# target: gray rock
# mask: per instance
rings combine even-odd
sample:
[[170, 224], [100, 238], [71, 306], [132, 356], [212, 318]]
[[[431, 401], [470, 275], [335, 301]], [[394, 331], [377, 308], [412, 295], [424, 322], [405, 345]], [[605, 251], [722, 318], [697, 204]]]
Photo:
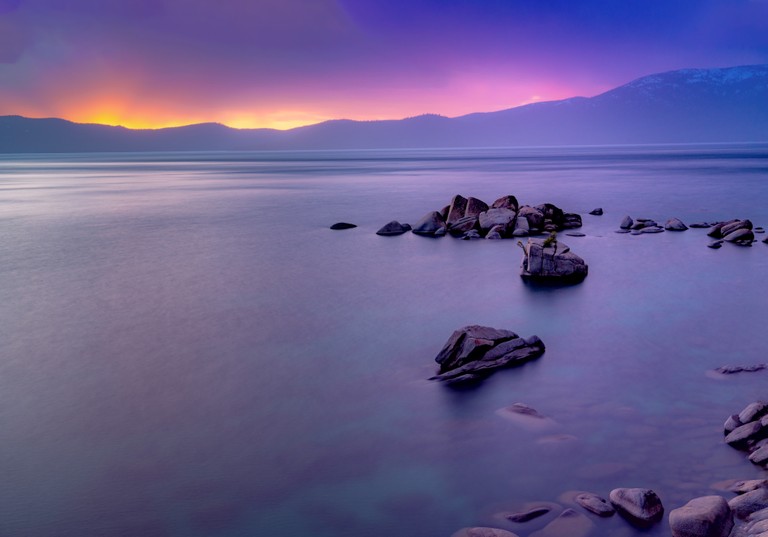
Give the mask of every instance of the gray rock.
[[332, 230], [342, 230], [355, 228], [358, 226], [357, 225], [345, 222], [339, 222], [330, 226], [331, 231]]
[[468, 200], [460, 195], [455, 195], [453, 198], [449, 207], [448, 214], [445, 220], [447, 225], [454, 225], [459, 219], [464, 218]]
[[616, 510], [626, 519], [632, 523], [641, 526], [648, 526], [658, 521], [662, 518], [664, 509], [660, 499], [656, 493], [650, 489], [634, 488], [618, 488], [611, 491], [609, 495], [609, 499]]
[[754, 372], [761, 371], [768, 368], [768, 364], [764, 363], [760, 364], [744, 365], [745, 366], [737, 365], [729, 365], [718, 367], [715, 371], [722, 374], [734, 374], [744, 372]]
[[580, 214], [570, 213], [564, 213], [561, 226], [559, 226], [563, 229], [573, 229], [582, 227], [582, 220]]
[[743, 449], [747, 447], [750, 442], [758, 439], [765, 433], [764, 428], [760, 422], [756, 421], [738, 427], [728, 434], [725, 438], [726, 443], [738, 449]]
[[508, 229], [509, 227], [513, 226], [517, 218], [517, 214], [512, 210], [505, 208], [493, 208], [479, 214], [479, 227], [483, 230], [490, 230], [493, 226], [501, 225]]
[[749, 460], [755, 464], [761, 465], [765, 465], [768, 461], [768, 445], [764, 445], [749, 455]]
[[472, 527], [470, 528], [463, 528], [455, 533], [450, 537], [518, 537], [518, 535], [509, 531], [501, 529], [486, 527]]
[[516, 219], [515, 224], [515, 230], [523, 230], [527, 232], [530, 228], [529, 227], [528, 219], [526, 217], [522, 216], [518, 216]]
[[466, 202], [466, 207], [464, 215], [465, 218], [470, 216], [477, 217], [479, 216], [479, 214], [489, 209], [488, 205], [483, 201], [473, 197], [469, 197]]
[[510, 209], [517, 212], [519, 208], [518, 202], [515, 196], [511, 195], [507, 195], [495, 200], [491, 206], [493, 208], [505, 208]]
[[550, 512], [552, 510], [548, 507], [537, 507], [524, 512], [516, 513], [506, 516], [510, 521], [518, 523], [524, 523], [534, 519], [542, 516]]
[[541, 356], [545, 349], [543, 342], [536, 336], [526, 339], [519, 338], [515, 333], [507, 330], [499, 330], [489, 327], [473, 325], [455, 331], [438, 354], [435, 360], [440, 366], [438, 374], [431, 380], [454, 380], [465, 375], [487, 374], [495, 369], [521, 363]]
[[601, 517], [608, 517], [614, 514], [615, 510], [607, 500], [593, 493], [582, 493], [575, 496], [575, 501], [581, 506], [587, 510]]
[[397, 221], [391, 221], [385, 225], [376, 232], [377, 235], [386, 236], [395, 236], [400, 235], [407, 232], [411, 230], [411, 226], [407, 223], [403, 224]]
[[739, 228], [723, 236], [723, 240], [727, 242], [752, 241], [754, 239], [754, 235], [751, 229]]
[[428, 236], [443, 236], [446, 232], [446, 224], [441, 214], [437, 211], [433, 211], [428, 213], [417, 222], [413, 227], [412, 232], [419, 235]]
[[506, 232], [505, 226], [497, 225], [490, 229], [488, 233], [485, 238], [493, 240], [496, 239], [503, 239]]
[[724, 424], [724, 431], [726, 435], [728, 434], [737, 428], [743, 425], [743, 424], [739, 419], [738, 415], [733, 415], [728, 418]]
[[723, 225], [720, 231], [721, 235], [725, 237], [731, 233], [739, 229], [752, 230], [753, 226], [752, 222], [747, 219], [743, 220], [737, 220], [727, 224]]
[[628, 216], [625, 216], [620, 224], [620, 228], [623, 229], [631, 229], [634, 224], [634, 222], [632, 218]]
[[478, 222], [478, 218], [475, 216], [467, 216], [459, 219], [452, 224], [448, 224], [448, 230], [450, 234], [456, 236], [460, 236], [477, 227]]
[[545, 280], [568, 282], [575, 282], [583, 280], [587, 276], [588, 267], [582, 258], [571, 252], [568, 246], [555, 240], [529, 239], [523, 248], [524, 252], [521, 275], [525, 279], [547, 281]]
[[752, 480], [745, 480], [737, 481], [728, 487], [728, 490], [733, 492], [737, 494], [742, 494], [756, 490], [760, 488], [764, 488], [768, 487], [768, 480], [764, 479], [756, 479]]
[[728, 503], [735, 517], [741, 519], [745, 519], [751, 514], [764, 509], [768, 508], [768, 488], [761, 487], [757, 489], [750, 491], [731, 499]]
[[644, 234], [649, 234], [660, 233], [665, 231], [665, 229], [659, 226], [649, 226], [641, 229], [640, 232]]
[[602, 208], [596, 208], [589, 212], [590, 215], [595, 215], [599, 216], [604, 214]]
[[665, 224], [664, 228], [669, 231], [683, 231], [689, 228], [680, 220], [676, 218], [670, 218]]
[[527, 219], [529, 230], [532, 228], [542, 229], [544, 225], [544, 214], [540, 210], [526, 205], [520, 208], [517, 215], [523, 217]]
[[585, 537], [590, 534], [594, 527], [593, 522], [583, 515], [572, 509], [565, 509], [559, 516], [540, 530], [530, 534], [530, 537]]
[[669, 522], [673, 537], [727, 537], [733, 527], [733, 515], [727, 501], [721, 496], [712, 495], [693, 499], [682, 507], [672, 510], [669, 515]]
[[722, 247], [723, 241], [721, 240], [717, 240], [708, 244], [707, 246], [712, 249], [718, 249]]
[[738, 417], [741, 423], [748, 423], [759, 419], [768, 414], [768, 403], [761, 401], [757, 401], [748, 405], [739, 413]]

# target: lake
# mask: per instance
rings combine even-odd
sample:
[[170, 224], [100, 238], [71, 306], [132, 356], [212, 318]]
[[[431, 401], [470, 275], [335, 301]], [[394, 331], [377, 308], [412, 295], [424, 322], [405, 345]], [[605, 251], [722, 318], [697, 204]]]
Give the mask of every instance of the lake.
[[[768, 371], [718, 377], [707, 372], [725, 364], [766, 363], [768, 244], [709, 250], [705, 229], [636, 236], [613, 233], [624, 216], [691, 222], [749, 218], [757, 225], [768, 225], [768, 145], [696, 146], [325, 152], [0, 155], [0, 465], [0, 535], [75, 537], [97, 536], [448, 537], [463, 526], [496, 526], [526, 537], [546, 521], [512, 524], [502, 516], [533, 502], [563, 502], [569, 490], [588, 490], [604, 496], [614, 487], [648, 487], [658, 492], [668, 512], [726, 479], [765, 477], [765, 472], [723, 442], [722, 422], [754, 400], [767, 397]], [[480, 241], [376, 236], [375, 231], [391, 219], [414, 223], [426, 212], [442, 208], [455, 193], [491, 201], [510, 193], [529, 206], [549, 202], [582, 215], [584, 237], [560, 237], [589, 264], [589, 276], [579, 285], [543, 288], [525, 284], [519, 276], [521, 253], [514, 240]], [[535, 362], [497, 372], [473, 389], [455, 389], [427, 380], [435, 371], [434, 357], [454, 330], [474, 323], [541, 337], [547, 352]], [[496, 412], [520, 401], [552, 419], [547, 427], [526, 427]], [[619, 517], [603, 520], [592, 517], [595, 535], [628, 536], [638, 533]], [[356, 229], [332, 232], [328, 227], [339, 220], [356, 223]], [[645, 534], [668, 535], [666, 519]], [[586, 214], [600, 206], [604, 216]]]

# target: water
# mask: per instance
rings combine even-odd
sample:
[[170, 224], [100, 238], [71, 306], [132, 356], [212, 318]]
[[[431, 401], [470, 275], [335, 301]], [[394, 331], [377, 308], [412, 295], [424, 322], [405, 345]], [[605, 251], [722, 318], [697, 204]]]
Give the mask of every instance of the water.
[[[624, 215], [693, 221], [744, 218], [768, 226], [768, 149], [767, 145], [503, 150], [0, 156], [0, 465], [0, 535], [37, 537], [100, 536], [446, 537], [463, 526], [488, 525], [510, 529], [525, 537], [543, 523], [507, 524], [499, 515], [535, 501], [557, 502], [569, 490], [589, 490], [604, 495], [617, 486], [653, 487], [670, 511], [724, 479], [766, 476], [721, 440], [724, 418], [765, 394], [766, 373], [741, 374], [717, 380], [706, 372], [721, 365], [765, 363], [768, 246], [708, 248], [704, 230], [636, 237], [612, 233]], [[583, 284], [560, 289], [527, 287], [517, 276], [521, 253], [513, 241], [431, 240], [412, 235], [382, 238], [373, 233], [391, 219], [410, 222], [448, 203], [455, 192], [491, 201], [508, 193], [529, 204], [549, 202], [583, 215], [585, 238], [562, 238], [591, 265]], [[453, 330], [468, 324], [485, 324], [543, 338], [548, 350], [537, 362], [496, 373], [476, 389], [457, 391], [425, 380], [434, 372], [433, 358]], [[495, 413], [516, 401], [531, 405], [558, 423], [548, 430], [530, 430]], [[635, 531], [618, 518], [596, 521], [595, 535], [632, 535]], [[355, 222], [356, 230], [329, 231], [335, 221]], [[601, 218], [585, 214], [598, 205], [606, 211]], [[667, 535], [666, 521], [647, 534]]]

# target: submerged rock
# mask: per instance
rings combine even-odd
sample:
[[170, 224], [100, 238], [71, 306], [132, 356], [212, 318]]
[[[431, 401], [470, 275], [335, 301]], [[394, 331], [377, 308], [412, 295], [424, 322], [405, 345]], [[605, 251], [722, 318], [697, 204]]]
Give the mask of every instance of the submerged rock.
[[461, 380], [474, 380], [496, 369], [522, 363], [541, 356], [545, 349], [543, 342], [535, 335], [525, 340], [513, 332], [483, 326], [474, 325], [461, 328], [453, 333], [435, 359], [440, 367], [437, 375], [431, 380], [451, 381]]
[[611, 491], [609, 497], [612, 504], [617, 511], [626, 519], [632, 523], [643, 527], [651, 525], [662, 518], [664, 509], [660, 499], [656, 493], [650, 489], [634, 488], [618, 488]]
[[547, 239], [529, 239], [524, 247], [520, 242], [524, 252], [521, 275], [524, 279], [547, 281], [578, 282], [582, 280], [587, 276], [588, 266], [582, 258], [571, 252], [568, 246], [551, 237]]
[[699, 223], [694, 223], [689, 226], [691, 228], [698, 228], [703, 229], [710, 228], [711, 224], [704, 222], [697, 222]]
[[589, 212], [590, 215], [594, 215], [599, 216], [604, 214], [604, 213], [602, 208], [596, 208]]
[[721, 496], [713, 495], [693, 499], [682, 507], [672, 510], [669, 515], [669, 522], [673, 537], [727, 537], [733, 527], [733, 515], [727, 501]]
[[403, 234], [411, 230], [411, 226], [407, 223], [403, 224], [397, 221], [393, 220], [385, 225], [376, 232], [377, 235], [386, 236], [395, 236]]
[[590, 534], [594, 527], [594, 523], [584, 515], [570, 508], [564, 510], [560, 515], [542, 529], [531, 534], [530, 537], [561, 537], [565, 536], [572, 537], [585, 537]]
[[357, 225], [345, 222], [339, 222], [330, 226], [331, 231], [332, 230], [342, 230], [355, 228], [358, 226]]
[[552, 510], [548, 507], [537, 507], [524, 512], [510, 514], [506, 516], [510, 521], [518, 523], [524, 523], [542, 516], [545, 515]]
[[585, 492], [577, 495], [574, 500], [583, 508], [601, 517], [608, 517], [614, 514], [615, 510], [609, 502], [596, 494]]

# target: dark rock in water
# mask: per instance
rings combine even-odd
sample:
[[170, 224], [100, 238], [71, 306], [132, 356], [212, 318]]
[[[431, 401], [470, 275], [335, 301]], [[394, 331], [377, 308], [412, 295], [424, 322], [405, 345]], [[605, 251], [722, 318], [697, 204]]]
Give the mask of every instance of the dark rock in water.
[[376, 234], [384, 236], [393, 236], [400, 235], [406, 232], [411, 230], [411, 226], [406, 223], [402, 224], [397, 221], [391, 221], [378, 230]]
[[451, 235], [456, 236], [461, 236], [471, 230], [476, 229], [478, 222], [478, 218], [475, 216], [467, 216], [459, 219], [452, 224], [448, 224], [448, 230]]
[[595, 215], [599, 216], [604, 214], [602, 208], [596, 208], [589, 212], [590, 215]]
[[583, 233], [579, 232], [566, 232], [565, 234], [566, 236], [577, 237], [583, 237], [587, 236]]
[[520, 208], [518, 212], [518, 216], [525, 217], [528, 223], [529, 230], [533, 228], [542, 229], [544, 225], [544, 214], [540, 210], [526, 205]]
[[714, 249], [718, 249], [722, 247], [723, 241], [724, 240], [717, 240], [712, 242], [707, 245], [708, 247]]
[[724, 434], [726, 435], [728, 434], [737, 428], [744, 424], [739, 420], [738, 415], [733, 415], [728, 418], [724, 424]]
[[696, 228], [703, 229], [710, 228], [711, 224], [704, 222], [697, 222], [699, 223], [694, 223], [689, 226], [691, 228]]
[[576, 502], [585, 509], [601, 517], [608, 517], [614, 514], [615, 510], [607, 500], [593, 493], [581, 493], [574, 498]]
[[723, 236], [723, 240], [727, 242], [734, 242], [747, 241], [751, 242], [754, 238], [754, 235], [751, 229], [739, 228]]
[[510, 209], [517, 212], [519, 208], [518, 202], [515, 196], [511, 195], [507, 195], [495, 200], [491, 206], [491, 208], [505, 208]]
[[726, 443], [738, 449], [743, 449], [747, 447], [751, 441], [759, 439], [765, 433], [763, 425], [758, 420], [738, 427], [728, 434], [725, 438]]
[[518, 537], [518, 535], [509, 531], [501, 529], [486, 527], [472, 527], [470, 528], [463, 528], [455, 533], [450, 537]]
[[631, 232], [627, 229], [618, 229], [620, 230], [616, 230], [615, 233], [622, 234], [628, 234]]
[[489, 230], [495, 226], [501, 225], [511, 232], [509, 228], [514, 226], [517, 216], [515, 212], [506, 208], [492, 208], [479, 215], [479, 227], [483, 230]]
[[446, 205], [448, 206], [443, 207], [439, 212], [441, 216], [444, 221], [447, 219], [450, 208], [450, 205]]
[[488, 374], [495, 369], [521, 363], [541, 356], [546, 348], [539, 338], [535, 336], [525, 339], [518, 337], [514, 332], [474, 325], [455, 330], [435, 359], [440, 366], [438, 375], [431, 379], [436, 380], [454, 380], [464, 375]]
[[767, 237], [761, 242], [768, 244], [768, 237]]
[[582, 258], [571, 252], [568, 246], [555, 240], [547, 239], [529, 239], [524, 247], [521, 276], [526, 279], [548, 281], [577, 282], [582, 280], [587, 276], [588, 267]]
[[573, 229], [582, 227], [582, 220], [580, 214], [570, 213], [564, 213], [563, 220], [561, 225], [562, 229]]
[[752, 222], [747, 219], [743, 220], [737, 220], [723, 225], [720, 232], [724, 239], [728, 234], [740, 229], [752, 230], [753, 226]]
[[[723, 231], [722, 233], [723, 228], [730, 226], [737, 223], [742, 221], [736, 219], [723, 222], [715, 223], [707, 234], [710, 237], [719, 239], [724, 237]], [[738, 229], [738, 226], [735, 228], [733, 229]]]
[[693, 499], [682, 507], [672, 510], [669, 515], [669, 522], [673, 537], [727, 537], [734, 526], [733, 515], [727, 501], [721, 496], [712, 495]]
[[475, 229], [472, 229], [468, 231], [460, 238], [463, 240], [467, 240], [482, 239], [482, 237], [479, 232]]
[[419, 235], [428, 236], [441, 236], [446, 234], [446, 225], [441, 214], [437, 211], [433, 211], [428, 213], [413, 226], [412, 232]]
[[357, 225], [349, 223], [343, 222], [339, 222], [330, 226], [331, 231], [332, 230], [343, 230], [348, 229], [355, 228], [358, 226]]
[[496, 225], [490, 229], [488, 233], [485, 238], [493, 240], [496, 239], [503, 239], [507, 233], [506, 227], [502, 225]]
[[564, 220], [564, 211], [555, 205], [550, 203], [546, 203], [533, 207], [541, 212], [545, 220], [549, 220], [553, 224], [559, 227], [563, 224]]
[[744, 424], [760, 419], [768, 414], [768, 403], [761, 401], [756, 401], [746, 406], [738, 415], [739, 420]]
[[728, 503], [735, 517], [741, 519], [745, 519], [751, 514], [764, 509], [768, 508], [768, 488], [761, 487], [731, 499]]
[[591, 533], [594, 528], [594, 523], [584, 515], [572, 509], [565, 509], [560, 515], [542, 529], [538, 531], [531, 533], [529, 537], [585, 537]]
[[489, 208], [487, 204], [481, 200], [473, 197], [467, 198], [466, 207], [464, 215], [465, 218], [472, 216], [477, 217], [480, 213], [488, 210]]
[[735, 493], [740, 495], [749, 492], [762, 488], [768, 487], [768, 480], [764, 479], [755, 479], [751, 480], [744, 480], [736, 481], [726, 488], [728, 490]]
[[518, 523], [524, 523], [549, 513], [551, 509], [548, 507], [537, 507], [524, 512], [507, 515], [507, 517], [510, 521]]
[[623, 229], [627, 230], [631, 228], [634, 224], [634, 222], [632, 218], [628, 216], [625, 216], [620, 224], [620, 228]]
[[650, 227], [645, 227], [639, 230], [641, 233], [645, 234], [649, 234], [660, 233], [665, 231], [665, 229], [659, 226], [648, 226]]
[[762, 227], [754, 227], [753, 230], [754, 233], [756, 233], [760, 234], [765, 233], [765, 229]]
[[765, 465], [768, 461], [768, 445], [764, 445], [753, 452], [749, 455], [748, 459], [753, 463], [759, 465]]
[[645, 527], [657, 522], [662, 518], [664, 509], [660, 499], [656, 493], [650, 489], [634, 488], [618, 488], [611, 491], [609, 495], [610, 500], [615, 509], [626, 519], [632, 523], [642, 527]]
[[669, 231], [683, 231], [689, 228], [680, 220], [676, 218], [670, 218], [665, 224], [664, 228]]
[[454, 225], [459, 219], [464, 218], [468, 200], [460, 195], [455, 195], [453, 198], [449, 207], [448, 215], [445, 220], [447, 225]]

